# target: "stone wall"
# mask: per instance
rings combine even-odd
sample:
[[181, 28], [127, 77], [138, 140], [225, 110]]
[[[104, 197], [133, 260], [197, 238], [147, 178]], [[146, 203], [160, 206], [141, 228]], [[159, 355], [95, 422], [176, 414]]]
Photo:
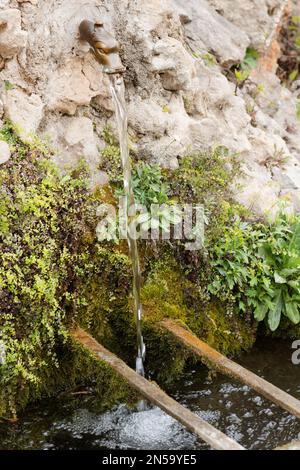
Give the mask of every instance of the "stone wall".
[[[73, 166], [84, 156], [90, 167], [93, 185], [106, 183], [107, 179], [101, 168], [102, 130], [109, 123], [115, 126], [107, 76], [103, 75], [88, 46], [78, 40], [78, 26], [81, 20], [101, 18], [120, 41], [122, 60], [127, 69], [124, 77], [126, 83], [130, 133], [133, 149], [139, 157], [158, 162], [167, 167], [176, 168], [179, 157], [192, 149], [201, 149], [220, 144], [239, 154], [244, 170], [243, 187], [236, 190], [236, 198], [259, 214], [274, 210], [279, 198], [285, 198], [295, 210], [300, 210], [300, 123], [296, 116], [297, 86], [293, 92], [282, 86], [275, 73], [279, 51], [277, 36], [282, 19], [292, 5], [286, 0], [240, 0], [233, 3], [229, 0], [0, 0], [0, 122], [7, 118], [18, 124], [19, 132], [24, 140], [30, 140], [35, 132], [48, 139], [56, 154], [55, 158], [61, 166]], [[262, 58], [243, 88], [237, 90], [227, 73], [231, 66], [242, 61], [249, 46], [256, 47]], [[0, 141], [0, 164], [9, 159], [9, 149]]]

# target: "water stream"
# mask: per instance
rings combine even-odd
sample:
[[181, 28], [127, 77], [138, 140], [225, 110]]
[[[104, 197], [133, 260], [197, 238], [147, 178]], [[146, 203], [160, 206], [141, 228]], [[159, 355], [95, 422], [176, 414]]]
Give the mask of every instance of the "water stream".
[[137, 347], [138, 349], [136, 361], [136, 370], [140, 375], [144, 376], [145, 345], [143, 339], [141, 325], [142, 315], [141, 292], [141, 273], [137, 241], [130, 229], [130, 223], [131, 219], [130, 212], [130, 208], [134, 207], [135, 202], [132, 184], [132, 179], [131, 162], [129, 153], [128, 136], [128, 120], [125, 97], [125, 90], [123, 78], [118, 74], [109, 75], [111, 93], [116, 113], [116, 118], [119, 136], [121, 158], [123, 169], [124, 188], [126, 203], [126, 227], [130, 258], [132, 262], [133, 276], [133, 285], [134, 307], [136, 321], [137, 335]]
[[[12, 425], [0, 422], [0, 449], [55, 449], [60, 450], [83, 449], [134, 449], [187, 450], [205, 449], [209, 447], [186, 430], [177, 422], [156, 407], [141, 411], [129, 408], [126, 404], [122, 404], [109, 411], [99, 411], [99, 400], [95, 399], [92, 394], [75, 397], [67, 393], [56, 399], [47, 400], [27, 408], [16, 425]], [[269, 449], [300, 438], [300, 420], [279, 408], [246, 386], [221, 375], [210, 380], [207, 368], [198, 363], [190, 365], [182, 376], [167, 391], [173, 397], [248, 449]], [[251, 352], [239, 358], [238, 362], [296, 397], [300, 399], [300, 365], [296, 366], [291, 363], [291, 343], [279, 340], [261, 339]]]

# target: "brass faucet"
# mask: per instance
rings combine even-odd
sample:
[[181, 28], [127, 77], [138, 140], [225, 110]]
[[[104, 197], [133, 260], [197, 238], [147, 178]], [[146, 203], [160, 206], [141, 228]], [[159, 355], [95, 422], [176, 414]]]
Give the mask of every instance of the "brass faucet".
[[119, 54], [119, 44], [115, 38], [105, 29], [103, 24], [100, 20], [95, 22], [88, 20], [83, 20], [80, 24], [79, 29], [80, 35], [80, 39], [88, 42], [90, 45], [98, 62], [103, 66], [103, 71], [110, 74], [121, 73], [126, 70], [121, 61]]

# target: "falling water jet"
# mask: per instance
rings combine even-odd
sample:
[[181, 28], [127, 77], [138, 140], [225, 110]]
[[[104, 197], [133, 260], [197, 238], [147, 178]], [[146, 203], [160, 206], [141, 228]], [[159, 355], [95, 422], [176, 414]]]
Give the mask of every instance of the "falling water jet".
[[110, 82], [110, 89], [115, 108], [118, 131], [119, 135], [120, 149], [123, 171], [124, 188], [126, 201], [126, 219], [127, 235], [130, 257], [132, 262], [133, 276], [134, 311], [136, 320], [137, 338], [136, 372], [144, 377], [144, 364], [146, 349], [143, 339], [141, 326], [142, 316], [141, 291], [141, 273], [137, 241], [135, 237], [130, 230], [130, 220], [129, 209], [134, 206], [135, 202], [132, 184], [132, 174], [128, 140], [128, 120], [125, 97], [125, 88], [123, 78], [121, 74], [125, 69], [121, 62], [119, 55], [119, 45], [115, 38], [105, 29], [101, 21], [95, 21], [83, 20], [79, 25], [80, 39], [88, 42], [92, 49], [96, 58], [103, 68], [103, 72], [108, 74]]
[[136, 360], [136, 370], [140, 375], [144, 376], [145, 345], [143, 339], [141, 328], [142, 315], [141, 292], [141, 273], [137, 241], [130, 231], [130, 216], [128, 216], [129, 208], [135, 205], [134, 195], [132, 185], [132, 177], [131, 164], [129, 152], [127, 126], [128, 128], [128, 122], [125, 98], [125, 90], [123, 78], [119, 75], [109, 75], [110, 87], [113, 100], [115, 107], [117, 124], [118, 128], [119, 136], [121, 157], [123, 169], [124, 183], [124, 187], [127, 206], [127, 233], [130, 257], [131, 257], [133, 272], [133, 284], [134, 306], [136, 321], [138, 354]]

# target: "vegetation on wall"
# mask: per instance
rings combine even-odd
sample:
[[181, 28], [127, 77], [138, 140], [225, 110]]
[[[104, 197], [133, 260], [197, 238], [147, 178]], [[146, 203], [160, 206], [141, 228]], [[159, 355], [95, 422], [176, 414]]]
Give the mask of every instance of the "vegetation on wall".
[[299, 76], [300, 70], [300, 16], [289, 16], [286, 20], [281, 29], [279, 37], [281, 48], [281, 55], [278, 62], [277, 74], [280, 79], [286, 86], [290, 87]]
[[[50, 373], [62, 368], [61, 360], [70, 348], [69, 329], [78, 321], [83, 321], [86, 326], [90, 324], [88, 305], [90, 301], [85, 295], [85, 280], [98, 274], [105, 263], [104, 275], [109, 276], [108, 265], [113, 266], [119, 286], [128, 273], [124, 267], [128, 261], [125, 255], [113, 255], [95, 244], [95, 215], [98, 202], [89, 192], [84, 170], [79, 174], [62, 174], [51, 161], [51, 156], [42, 143], [37, 140], [30, 145], [23, 144], [16, 136], [13, 127], [8, 124], [1, 129], [1, 135], [10, 145], [13, 157], [0, 170], [0, 247], [1, 251], [0, 274], [0, 338], [5, 346], [5, 362], [0, 368], [0, 414], [15, 413], [16, 408], [26, 402], [31, 389], [37, 397], [40, 391], [45, 392]], [[112, 291], [115, 286], [111, 277], [106, 281]], [[122, 277], [117, 267], [118, 258], [121, 264]], [[113, 294], [107, 294], [106, 306]], [[72, 367], [76, 363], [73, 356]]]
[[227, 228], [224, 234], [210, 251], [211, 280], [208, 285], [209, 292], [233, 303], [236, 314], [245, 313], [250, 310], [257, 321], [266, 320], [271, 331], [275, 331], [279, 326], [282, 316], [286, 316], [293, 324], [299, 323], [300, 284], [299, 280], [300, 266], [300, 217], [290, 216], [281, 213], [269, 224], [259, 224], [251, 225], [238, 219], [233, 226]]
[[[117, 193], [123, 190], [118, 148], [115, 139], [107, 133], [107, 143], [100, 158], [111, 179], [110, 187], [90, 195], [84, 169], [68, 174], [62, 174], [51, 161], [51, 156], [44, 144], [36, 139], [30, 144], [23, 144], [16, 135], [12, 126], [8, 124], [1, 129], [1, 138], [9, 143], [12, 153], [11, 159], [0, 167], [0, 250], [0, 339], [5, 345], [5, 363], [0, 366], [0, 415], [12, 415], [30, 400], [83, 383], [96, 384], [104, 402], [103, 380], [107, 382], [111, 402], [126, 395], [126, 387], [111, 389], [118, 380], [104, 365], [96, 365], [92, 358], [82, 356], [69, 337], [69, 329], [77, 323], [90, 331], [108, 347], [130, 363], [134, 358], [136, 336], [131, 293], [132, 286], [130, 262], [125, 244], [116, 245], [107, 241], [99, 243], [96, 238], [96, 207], [111, 193], [111, 201], [116, 201], [111, 189]], [[233, 354], [252, 345], [255, 339], [257, 321], [264, 320], [271, 330], [275, 330], [283, 317], [294, 324], [299, 321], [300, 220], [281, 214], [274, 222], [250, 222], [246, 210], [232, 201], [231, 184], [240, 171], [238, 159], [220, 146], [207, 152], [193, 154], [182, 158], [176, 171], [163, 171], [155, 165], [141, 162], [134, 166], [134, 188], [137, 200], [149, 207], [152, 203], [163, 204], [173, 202], [203, 204], [205, 208], [206, 234], [204, 249], [194, 252], [185, 250], [184, 239], [140, 243], [144, 281], [142, 296], [144, 311], [144, 334], [147, 342], [149, 365], [156, 379], [168, 381], [182, 370], [186, 360], [186, 353], [157, 330], [157, 324], [165, 315], [181, 321], [207, 342], [226, 354]], [[160, 366], [162, 357], [166, 366], [162, 372]], [[82, 363], [85, 374], [80, 373]]]

